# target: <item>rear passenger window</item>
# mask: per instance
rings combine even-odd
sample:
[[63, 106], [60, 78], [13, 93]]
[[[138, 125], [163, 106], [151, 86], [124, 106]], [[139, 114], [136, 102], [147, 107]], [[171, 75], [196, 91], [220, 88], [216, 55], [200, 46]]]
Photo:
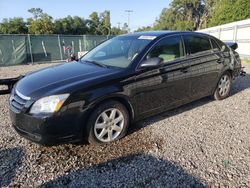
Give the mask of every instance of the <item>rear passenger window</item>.
[[226, 46], [228, 45], [226, 45], [221, 41], [217, 39], [218, 40], [216, 40], [219, 46], [222, 51], [227, 52], [231, 50]]
[[211, 39], [212, 48], [215, 50], [220, 50], [220, 48], [217, 43], [216, 43], [214, 39], [211, 38], [210, 41]]
[[162, 40], [154, 46], [154, 48], [148, 53], [147, 58], [147, 59], [149, 58], [158, 57], [163, 58], [164, 62], [166, 63], [182, 57], [184, 56], [184, 50], [181, 37], [179, 36], [175, 36], [171, 37], [168, 37]]
[[197, 53], [206, 51], [211, 50], [211, 45], [208, 37], [202, 36], [194, 36], [184, 35], [183, 37], [185, 42], [186, 48], [187, 53], [191, 54], [195, 54]]

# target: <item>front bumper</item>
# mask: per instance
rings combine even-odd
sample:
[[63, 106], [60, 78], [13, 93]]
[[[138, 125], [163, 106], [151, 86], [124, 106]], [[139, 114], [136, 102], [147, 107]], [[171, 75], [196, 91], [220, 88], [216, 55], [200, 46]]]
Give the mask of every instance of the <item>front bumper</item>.
[[81, 118], [76, 115], [78, 114], [71, 114], [66, 113], [49, 117], [36, 117], [28, 114], [22, 113], [16, 113], [10, 109], [10, 117], [14, 128], [18, 134], [27, 139], [39, 144], [48, 146], [65, 143], [69, 143], [78, 142], [82, 140], [83, 134], [83, 125], [80, 124]]

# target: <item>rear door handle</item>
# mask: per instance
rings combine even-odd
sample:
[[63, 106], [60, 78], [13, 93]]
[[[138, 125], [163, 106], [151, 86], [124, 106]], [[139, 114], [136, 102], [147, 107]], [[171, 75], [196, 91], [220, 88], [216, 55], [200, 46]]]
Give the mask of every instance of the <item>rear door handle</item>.
[[221, 64], [223, 62], [220, 58], [219, 60], [218, 58], [217, 63]]
[[179, 70], [183, 73], [187, 73], [188, 71], [188, 67], [186, 67]]

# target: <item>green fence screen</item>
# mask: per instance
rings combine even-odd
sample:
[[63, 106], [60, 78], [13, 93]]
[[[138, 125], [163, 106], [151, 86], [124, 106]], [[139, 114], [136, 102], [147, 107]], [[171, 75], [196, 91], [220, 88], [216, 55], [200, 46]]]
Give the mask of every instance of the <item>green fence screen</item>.
[[74, 36], [66, 35], [0, 35], [0, 66], [16, 65], [21, 64], [34, 63], [38, 63], [50, 61], [62, 61], [68, 58], [70, 53], [76, 53], [81, 52], [88, 51], [97, 45], [104, 41], [113, 37], [114, 36], [101, 36], [79, 35], [80, 36], [72, 35]]

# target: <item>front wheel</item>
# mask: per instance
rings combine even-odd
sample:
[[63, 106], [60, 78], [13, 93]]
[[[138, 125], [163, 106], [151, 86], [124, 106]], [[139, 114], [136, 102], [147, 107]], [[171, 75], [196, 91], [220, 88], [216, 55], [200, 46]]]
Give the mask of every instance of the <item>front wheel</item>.
[[109, 143], [119, 139], [125, 136], [128, 127], [129, 121], [129, 117], [128, 112], [125, 106], [118, 102], [114, 101], [109, 101], [107, 102], [102, 104], [93, 111], [90, 116], [87, 127], [88, 129], [88, 142], [92, 144]]
[[232, 81], [232, 77], [230, 73], [229, 72], [225, 72], [221, 77], [218, 84], [213, 96], [214, 96], [214, 99], [218, 100], [222, 100], [228, 97], [229, 95], [230, 89], [231, 91]]

